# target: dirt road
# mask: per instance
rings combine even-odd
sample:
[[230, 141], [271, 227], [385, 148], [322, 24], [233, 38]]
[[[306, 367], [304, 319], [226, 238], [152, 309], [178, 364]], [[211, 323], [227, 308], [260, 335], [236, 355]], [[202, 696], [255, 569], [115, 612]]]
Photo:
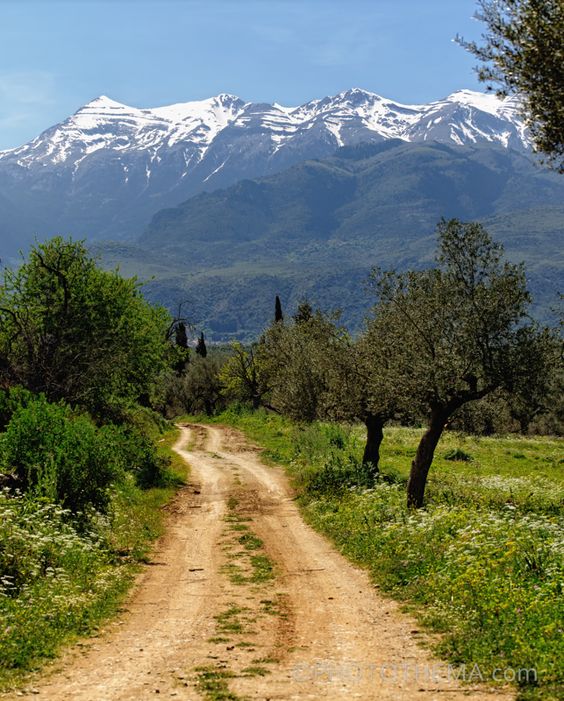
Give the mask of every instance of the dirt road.
[[166, 696], [181, 699], [359, 699], [440, 701], [509, 699], [509, 693], [463, 686], [449, 678], [446, 666], [437, 662], [421, 646], [416, 624], [372, 587], [366, 573], [352, 566], [302, 520], [282, 470], [262, 465], [258, 451], [232, 429], [196, 425], [183, 427], [175, 449], [191, 465], [192, 484], [180, 493], [171, 511], [169, 526], [127, 604], [127, 612], [94, 639], [72, 649], [24, 698], [42, 698], [54, 701], [134, 701]]

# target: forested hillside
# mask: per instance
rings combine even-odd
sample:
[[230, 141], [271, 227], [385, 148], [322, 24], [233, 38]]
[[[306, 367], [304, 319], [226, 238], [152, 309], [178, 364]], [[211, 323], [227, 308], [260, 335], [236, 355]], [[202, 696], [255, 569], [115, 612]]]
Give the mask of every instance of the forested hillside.
[[294, 309], [304, 296], [328, 309], [338, 306], [349, 329], [358, 329], [370, 303], [361, 286], [372, 266], [405, 268], [426, 266], [432, 258], [432, 232], [441, 215], [482, 221], [503, 242], [511, 259], [526, 262], [537, 315], [546, 319], [556, 301], [561, 282], [563, 262], [559, 239], [564, 197], [564, 187], [558, 176], [535, 165], [527, 156], [503, 149], [411, 144], [396, 141], [341, 149], [333, 158], [301, 164], [270, 178], [243, 181], [227, 189], [196, 196], [177, 208], [157, 214], [136, 248], [117, 244], [100, 249], [108, 265], [120, 264], [126, 272], [155, 277], [146, 288], [149, 297], [173, 308], [176, 301], [190, 298], [196, 322], [205, 323], [215, 339], [251, 338], [260, 331], [272, 297], [279, 292]]

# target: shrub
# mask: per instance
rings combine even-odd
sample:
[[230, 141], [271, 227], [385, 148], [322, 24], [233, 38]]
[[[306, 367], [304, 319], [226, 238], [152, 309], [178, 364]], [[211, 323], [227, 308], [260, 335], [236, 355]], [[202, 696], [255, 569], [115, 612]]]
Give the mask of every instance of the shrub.
[[111, 448], [115, 460], [119, 465], [119, 470], [122, 474], [126, 472], [132, 472], [135, 476], [137, 485], [143, 488], [148, 488], [154, 486], [164, 486], [167, 480], [166, 467], [170, 464], [170, 459], [158, 454], [157, 449], [153, 441], [140, 430], [133, 425], [119, 427], [108, 425], [100, 429], [101, 436]]
[[444, 459], [450, 461], [471, 462], [473, 459], [472, 455], [459, 448], [449, 450], [444, 456]]
[[304, 476], [303, 485], [309, 494], [335, 494], [353, 488], [371, 488], [374, 484], [374, 476], [370, 469], [354, 456], [350, 454], [345, 456], [331, 453], [320, 470], [310, 472]]
[[123, 455], [116, 454], [115, 445], [116, 429], [97, 429], [90, 419], [83, 415], [75, 415], [65, 405], [48, 403], [44, 397], [40, 396], [15, 411], [2, 438], [1, 445], [1, 463], [4, 470], [13, 474], [21, 490], [57, 502], [73, 512], [81, 512], [90, 506], [102, 510], [107, 506], [109, 484], [121, 476], [123, 469]]
[[7, 390], [0, 390], [0, 428], [2, 431], [6, 427], [16, 410], [22, 406], [26, 406], [34, 399], [35, 395], [28, 390], [20, 386], [16, 386]]

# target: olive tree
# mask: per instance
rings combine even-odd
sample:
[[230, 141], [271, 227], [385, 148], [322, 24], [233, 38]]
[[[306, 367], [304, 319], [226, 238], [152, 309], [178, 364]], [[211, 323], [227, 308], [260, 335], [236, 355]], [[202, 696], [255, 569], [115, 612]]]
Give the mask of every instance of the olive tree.
[[560, 0], [479, 0], [476, 18], [485, 23], [486, 29], [482, 44], [456, 39], [482, 62], [477, 73], [481, 81], [497, 86], [497, 93], [501, 96], [516, 92], [523, 101], [524, 112], [537, 149], [547, 155], [560, 171], [564, 172], [564, 3]]
[[194, 413], [205, 412], [209, 417], [224, 408], [224, 400], [222, 392], [223, 387], [220, 378], [220, 374], [223, 361], [222, 355], [217, 353], [211, 353], [204, 357], [198, 355], [189, 365], [184, 377], [179, 380], [176, 391], [176, 397], [185, 412]]
[[400, 395], [411, 401], [414, 411], [424, 411], [428, 419], [428, 426], [420, 441], [412, 464], [408, 485], [408, 505], [415, 508], [423, 505], [426, 482], [437, 444], [447, 423], [458, 409], [468, 402], [479, 400], [501, 387], [511, 393], [526, 380], [534, 383], [538, 379], [529, 361], [532, 355], [545, 353], [544, 337], [527, 318], [529, 300], [523, 266], [504, 262], [502, 246], [493, 241], [480, 224], [442, 220], [438, 227], [439, 249], [436, 268], [402, 274], [374, 272], [373, 277], [379, 299], [371, 329], [377, 335], [378, 328], [386, 328], [387, 351], [391, 359], [386, 371], [389, 382], [396, 386]]
[[261, 367], [260, 361], [257, 357], [257, 344], [252, 344], [247, 348], [238, 342], [234, 342], [231, 348], [232, 352], [222, 368], [219, 376], [223, 387], [223, 393], [227, 398], [250, 403], [254, 409], [258, 409], [261, 405], [265, 403], [264, 398], [269, 390], [265, 375]]
[[264, 334], [256, 348], [255, 355], [261, 369], [261, 382], [268, 387], [268, 400], [271, 407], [297, 420], [310, 421], [323, 417], [326, 413], [327, 395], [329, 391], [327, 364], [344, 331], [338, 328], [332, 319], [320, 311], [313, 311], [309, 303], [305, 302], [300, 305], [294, 318], [287, 322], [275, 321]]
[[380, 449], [384, 436], [384, 426], [391, 419], [397, 416], [401, 405], [400, 398], [393, 383], [388, 368], [390, 360], [385, 339], [386, 329], [381, 328], [375, 319], [365, 333], [354, 339], [345, 334], [339, 335], [334, 343], [323, 354], [326, 382], [323, 409], [328, 418], [345, 421], [361, 421], [366, 429], [366, 441], [363, 453], [362, 463], [374, 477], [379, 472]]

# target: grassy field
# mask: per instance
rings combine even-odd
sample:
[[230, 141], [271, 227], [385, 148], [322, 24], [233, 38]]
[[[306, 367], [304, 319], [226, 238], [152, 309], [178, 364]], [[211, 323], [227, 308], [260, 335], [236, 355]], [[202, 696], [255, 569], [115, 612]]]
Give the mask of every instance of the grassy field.
[[368, 568], [376, 584], [395, 598], [401, 600], [428, 630], [440, 633], [435, 651], [449, 662], [475, 670], [473, 679], [505, 679], [518, 685], [520, 699], [556, 700], [562, 697], [562, 679], [564, 602], [562, 584], [564, 571], [563, 518], [563, 443], [560, 439], [507, 437], [481, 438], [446, 432], [439, 446], [429, 480], [426, 509], [412, 514], [405, 508], [405, 483], [421, 430], [392, 427], [387, 430], [382, 448], [381, 477], [376, 484], [369, 484], [360, 464], [363, 434], [361, 428], [319, 424], [299, 427], [276, 415], [231, 411], [216, 419], [235, 426], [265, 448], [264, 459], [285, 465], [297, 487], [305, 516], [312, 525], [327, 534], [347, 557]]
[[172, 428], [158, 439], [159, 451], [171, 459], [162, 488], [141, 489], [135, 485], [133, 476], [114, 491], [109, 514], [91, 519], [86, 527], [78, 527], [59, 506], [26, 498], [9, 497], [0, 491], [0, 563], [5, 574], [0, 581], [0, 689], [5, 690], [21, 684], [29, 673], [54, 656], [62, 645], [80, 636], [93, 633], [109, 617], [117, 612], [140, 566], [146, 559], [152, 543], [162, 532], [165, 514], [162, 507], [172, 499], [178, 487], [187, 477], [185, 463], [170, 449], [179, 432]]

